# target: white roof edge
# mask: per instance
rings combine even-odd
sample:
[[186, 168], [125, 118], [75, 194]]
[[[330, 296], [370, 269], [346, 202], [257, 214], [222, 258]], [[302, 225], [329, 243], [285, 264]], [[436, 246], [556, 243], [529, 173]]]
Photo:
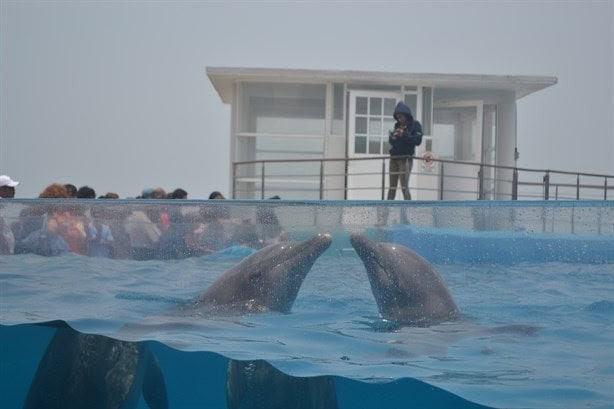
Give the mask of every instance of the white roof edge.
[[326, 82], [357, 82], [389, 84], [425, 84], [442, 87], [471, 87], [501, 89], [515, 91], [517, 99], [556, 84], [558, 81], [557, 77], [548, 76], [466, 74], [414, 73], [344, 70], [321, 70], [277, 68], [221, 67], [206, 67], [206, 73], [224, 103], [231, 103], [232, 85], [236, 80], [273, 80], [276, 82], [287, 81]]

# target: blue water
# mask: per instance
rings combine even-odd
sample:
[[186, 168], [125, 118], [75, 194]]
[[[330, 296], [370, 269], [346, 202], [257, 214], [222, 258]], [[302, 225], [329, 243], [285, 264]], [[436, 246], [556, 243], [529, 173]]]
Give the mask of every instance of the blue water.
[[[362, 263], [348, 244], [346, 231], [333, 231], [334, 243], [317, 261], [304, 282], [290, 314], [268, 313], [264, 314], [186, 317], [175, 313], [177, 306], [194, 298], [226, 270], [240, 261], [248, 252], [235, 251], [180, 260], [133, 261], [68, 255], [48, 258], [31, 254], [0, 256], [0, 392], [4, 408], [21, 407], [38, 364], [55, 329], [32, 324], [61, 319], [80, 332], [98, 334], [133, 341], [148, 341], [160, 362], [168, 386], [170, 408], [226, 407], [226, 371], [229, 360], [265, 360], [292, 377], [331, 376], [335, 385], [337, 402], [341, 408], [449, 407], [494, 407], [525, 408], [614, 407], [614, 265], [606, 262], [583, 263], [540, 261], [456, 262], [448, 257], [433, 260], [463, 314], [462, 321], [423, 328], [397, 327], [380, 318]], [[141, 399], [139, 407], [147, 407]]]

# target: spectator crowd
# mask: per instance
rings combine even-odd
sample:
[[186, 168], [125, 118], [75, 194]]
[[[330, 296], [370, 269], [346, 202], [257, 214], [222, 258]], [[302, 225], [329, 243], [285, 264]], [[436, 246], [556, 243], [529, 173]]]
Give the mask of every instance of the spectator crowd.
[[[119, 199], [118, 195], [111, 192], [98, 196], [93, 188], [86, 186], [78, 188], [71, 184], [52, 183], [39, 194], [38, 199], [56, 199], [39, 201], [24, 206], [16, 219], [9, 223], [0, 215], [0, 255], [32, 253], [47, 256], [54, 256], [69, 253], [87, 256], [142, 260], [157, 259], [177, 259], [208, 254], [237, 246], [249, 247], [255, 249], [286, 239], [286, 235], [271, 207], [259, 207], [254, 217], [246, 218], [232, 215], [231, 208], [217, 201], [226, 199], [222, 193], [215, 191], [210, 194], [211, 204], [206, 206], [177, 206], [167, 201], [156, 203], [156, 199], [187, 199], [188, 193], [179, 187], [168, 194], [163, 188], [144, 189], [137, 199], [150, 199], [142, 204], [116, 202], [97, 199]], [[0, 175], [0, 211], [5, 200], [15, 197], [15, 190], [19, 183], [6, 175]], [[97, 200], [62, 201], [58, 199], [93, 199]]]

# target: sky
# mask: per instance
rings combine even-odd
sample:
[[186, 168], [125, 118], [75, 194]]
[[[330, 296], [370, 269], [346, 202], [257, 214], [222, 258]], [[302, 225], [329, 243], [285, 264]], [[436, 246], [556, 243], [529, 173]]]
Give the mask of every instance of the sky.
[[614, 174], [614, 0], [592, 1], [263, 1], [30, 1], [0, 0], [0, 172], [20, 181], [16, 198], [34, 198], [51, 182], [92, 186], [99, 195], [111, 191], [123, 197], [135, 197], [145, 188], [161, 186], [167, 190], [183, 187], [193, 199], [204, 199], [215, 189], [229, 195], [229, 158], [230, 106], [223, 104], [204, 72], [207, 66], [327, 69], [399, 72], [556, 76], [558, 84], [517, 101], [518, 167]]

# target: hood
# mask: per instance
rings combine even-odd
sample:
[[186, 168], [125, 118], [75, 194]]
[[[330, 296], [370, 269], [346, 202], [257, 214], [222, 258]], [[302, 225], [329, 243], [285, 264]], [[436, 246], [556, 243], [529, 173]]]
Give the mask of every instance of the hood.
[[399, 101], [395, 108], [395, 110], [393, 116], [396, 121], [396, 115], [399, 114], [403, 114], [407, 116], [409, 121], [409, 122], [413, 121], [413, 115], [410, 107], [406, 105], [403, 101]]

